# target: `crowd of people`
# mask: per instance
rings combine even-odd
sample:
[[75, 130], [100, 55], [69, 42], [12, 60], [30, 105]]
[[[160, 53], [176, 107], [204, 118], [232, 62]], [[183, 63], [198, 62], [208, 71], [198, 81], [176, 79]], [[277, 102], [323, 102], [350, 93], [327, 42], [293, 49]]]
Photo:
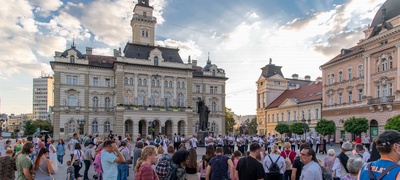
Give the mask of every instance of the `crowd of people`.
[[[48, 136], [29, 137], [17, 140], [13, 146], [10, 140], [5, 140], [0, 136], [0, 179], [12, 179], [25, 180], [40, 179], [51, 180], [59, 167], [64, 165], [63, 159], [68, 148], [70, 154], [66, 163], [67, 169], [66, 180], [92, 179], [117, 180], [133, 179], [142, 180], [221, 180], [243, 180], [269, 179], [290, 180], [323, 180], [332, 179], [336, 180], [375, 179], [389, 180], [400, 179], [400, 135], [398, 131], [389, 130], [380, 134], [368, 147], [360, 142], [358, 138], [353, 142], [345, 141], [341, 142], [341, 152], [337, 152], [333, 149], [326, 149], [326, 139], [322, 136], [315, 138], [283, 138], [271, 135], [260, 137], [256, 135], [252, 136], [230, 135], [216, 137], [210, 134], [202, 140], [193, 135], [187, 140], [184, 135], [176, 134], [170, 138], [165, 135], [157, 135], [154, 139], [138, 137], [134, 147], [132, 147], [132, 140], [127, 134], [124, 138], [111, 133], [103, 139], [98, 136], [86, 135], [80, 138], [76, 133], [67, 144], [61, 139], [56, 143]], [[206, 153], [198, 160], [197, 148], [200, 143], [206, 144]], [[91, 165], [96, 173], [93, 177], [87, 177]], [[317, 159], [317, 153], [326, 154], [323, 159]], [[314, 149], [312, 145], [317, 145], [318, 149]], [[128, 173], [133, 169], [133, 174]]]

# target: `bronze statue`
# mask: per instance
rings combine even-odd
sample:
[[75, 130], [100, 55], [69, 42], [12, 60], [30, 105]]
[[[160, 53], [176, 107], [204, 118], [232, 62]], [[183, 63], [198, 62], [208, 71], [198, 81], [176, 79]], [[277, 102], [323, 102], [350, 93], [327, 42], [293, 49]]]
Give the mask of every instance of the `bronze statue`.
[[197, 107], [198, 107], [199, 121], [199, 129], [203, 131], [207, 130], [208, 124], [208, 116], [210, 112], [209, 108], [205, 105], [204, 100], [201, 100], [201, 98], [198, 98]]

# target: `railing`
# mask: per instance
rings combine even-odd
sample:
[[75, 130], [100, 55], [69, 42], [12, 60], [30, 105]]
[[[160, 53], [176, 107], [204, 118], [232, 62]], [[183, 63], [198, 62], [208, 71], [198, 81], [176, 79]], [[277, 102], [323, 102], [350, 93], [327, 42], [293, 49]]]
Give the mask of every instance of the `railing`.
[[393, 96], [384, 96], [382, 97], [375, 98], [369, 99], [368, 98], [368, 103], [369, 105], [382, 104], [392, 103], [394, 101], [395, 97]]
[[137, 14], [134, 14], [133, 17], [134, 18], [146, 19], [147, 20], [156, 21], [156, 18], [151, 16], [145, 16]]

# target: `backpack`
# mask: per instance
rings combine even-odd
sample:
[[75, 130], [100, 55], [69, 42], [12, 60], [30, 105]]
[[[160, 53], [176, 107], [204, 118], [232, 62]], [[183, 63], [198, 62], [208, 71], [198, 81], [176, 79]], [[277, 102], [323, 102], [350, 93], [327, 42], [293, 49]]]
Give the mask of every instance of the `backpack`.
[[[177, 179], [176, 170], [177, 172], [177, 168], [175, 165], [167, 174], [164, 180], [175, 180]], [[161, 180], [163, 179], [159, 177], [160, 180]]]
[[291, 157], [289, 157], [292, 152], [291, 150], [288, 155], [287, 153], [286, 155], [286, 151], [282, 151], [285, 153], [286, 159], [285, 157], [286, 170], [291, 170], [292, 168], [292, 164], [290, 158]]
[[280, 168], [278, 164], [277, 163], [281, 156], [278, 156], [278, 157], [274, 163], [270, 156], [269, 154], [268, 156], [271, 161], [271, 165], [269, 168], [267, 165], [268, 171], [269, 169], [269, 174], [272, 176], [279, 176], [280, 174]]
[[160, 138], [157, 138], [156, 141], [157, 144], [160, 144]]
[[101, 155], [102, 151], [100, 151], [96, 156], [94, 162], [93, 161], [94, 171], [97, 172], [99, 174], [103, 173], [103, 171], [101, 161]]
[[396, 163], [395, 163], [388, 167], [376, 178], [373, 173], [372, 170], [371, 166], [371, 162], [369, 163], [368, 163], [367, 167], [368, 171], [368, 175], [370, 179], [371, 180], [380, 180], [386, 175], [393, 169], [398, 167], [399, 165]]
[[169, 173], [169, 171], [170, 173], [172, 168], [173, 170], [173, 166], [171, 162], [171, 156], [170, 158], [164, 157], [163, 157], [156, 166], [155, 171], [157, 174], [160, 180], [161, 179], [165, 179]]

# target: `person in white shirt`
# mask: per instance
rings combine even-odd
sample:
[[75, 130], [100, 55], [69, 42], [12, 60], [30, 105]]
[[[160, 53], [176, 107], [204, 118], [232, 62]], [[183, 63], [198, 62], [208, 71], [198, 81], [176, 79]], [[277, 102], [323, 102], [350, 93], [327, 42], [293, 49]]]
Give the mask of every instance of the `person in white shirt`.
[[223, 146], [223, 142], [222, 135], [219, 135], [217, 139], [216, 138], [217, 142], [217, 146], [219, 147], [222, 147]]
[[307, 137], [307, 141], [310, 145], [310, 148], [313, 148], [314, 140], [314, 139], [311, 134], [310, 132], [309, 137]]
[[361, 144], [357, 144], [355, 145], [355, 149], [357, 153], [356, 157], [357, 155], [360, 156], [362, 158], [365, 163], [367, 163], [370, 158], [371, 154], [367, 151], [365, 151], [365, 149], [363, 145]]
[[197, 149], [197, 139], [195, 135], [192, 135], [192, 137], [189, 141], [190, 144], [192, 148]]
[[304, 167], [303, 168], [300, 176], [300, 180], [322, 180], [322, 171], [320, 166], [316, 161], [316, 154], [312, 148], [305, 148], [301, 151], [300, 156], [300, 161], [304, 163]]
[[364, 144], [368, 151], [370, 151], [370, 139], [368, 135], [366, 135], [364, 139]]
[[244, 154], [244, 141], [241, 135], [238, 135], [236, 139], [236, 143], [239, 151], [243, 154]]
[[212, 133], [209, 133], [209, 136], [205, 137], [205, 146], [208, 147], [209, 145], [213, 145], [213, 140]]

